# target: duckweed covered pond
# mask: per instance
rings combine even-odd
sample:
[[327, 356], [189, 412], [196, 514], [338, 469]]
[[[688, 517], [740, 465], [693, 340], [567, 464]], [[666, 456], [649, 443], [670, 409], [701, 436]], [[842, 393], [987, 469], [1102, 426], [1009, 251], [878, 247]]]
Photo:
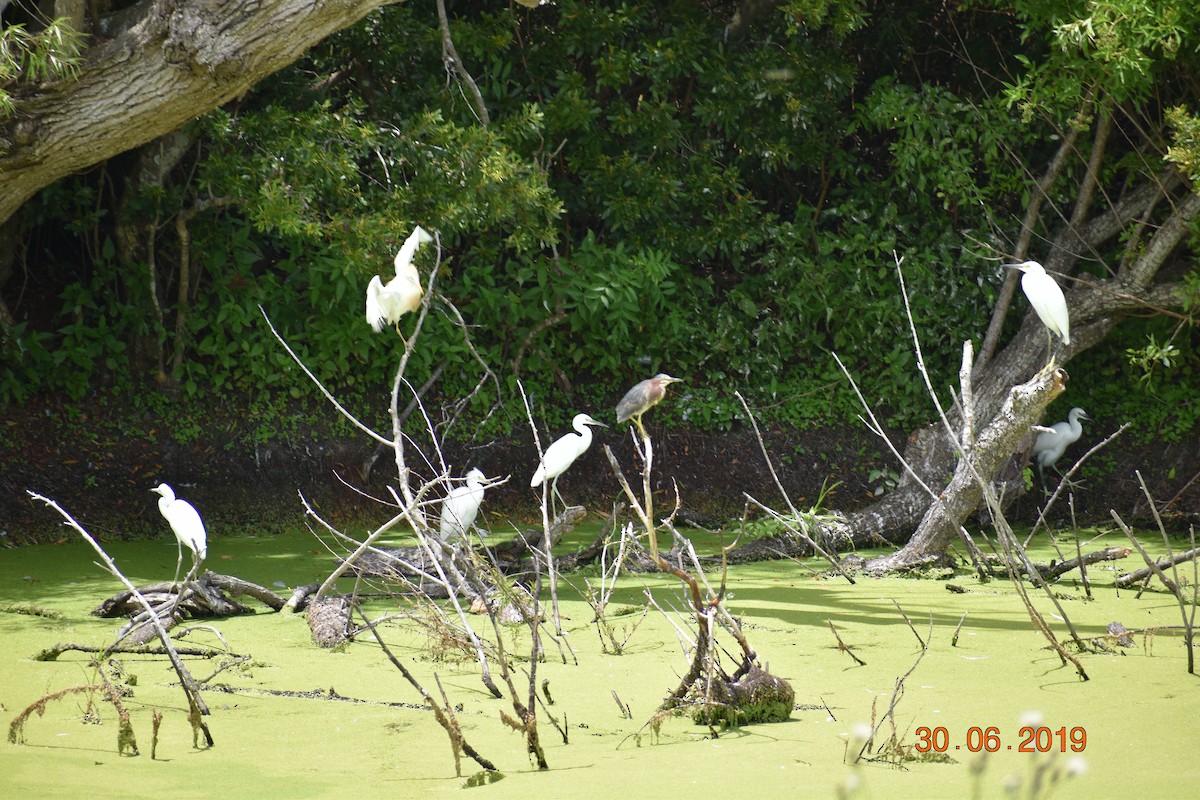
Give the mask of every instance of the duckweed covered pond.
[[[411, 621], [397, 618], [382, 628], [390, 647], [436, 696], [436, 672], [471, 745], [498, 766], [504, 778], [471, 789], [472, 796], [517, 797], [809, 796], [914, 797], [1064, 797], [1191, 796], [1200, 776], [1193, 750], [1199, 679], [1187, 674], [1177, 603], [1164, 591], [1116, 591], [1114, 575], [1142, 566], [1133, 559], [1089, 568], [1095, 600], [1087, 600], [1075, 573], [1057, 587], [1063, 607], [1082, 636], [1101, 636], [1113, 620], [1130, 629], [1177, 626], [1134, 638], [1133, 646], [1080, 656], [1091, 679], [1085, 683], [1048, 650], [1007, 581], [982, 583], [968, 573], [944, 580], [830, 578], [820, 563], [763, 563], [731, 569], [729, 605], [764, 661], [797, 691], [791, 721], [725, 731], [716, 739], [686, 718], [669, 719], [656, 733], [644, 725], [687, 667], [674, 626], [656, 611], [619, 617], [615, 625], [631, 631], [625, 655], [606, 654], [577, 589], [594, 571], [566, 577], [559, 599], [574, 657], [564, 661], [552, 643], [537, 678], [548, 682], [553, 714], [570, 734], [566, 745], [539, 708], [539, 728], [550, 770], [538, 772], [527, 759], [523, 737], [500, 722], [513, 706], [484, 689], [473, 660], [432, 659], [430, 641]], [[458, 795], [478, 768], [466, 758], [458, 778], [446, 735], [369, 635], [334, 653], [313, 646], [304, 619], [264, 610], [255, 615], [214, 621], [229, 649], [250, 659], [212, 677], [205, 695], [215, 747], [195, 750], [176, 678], [165, 657], [122, 655], [123, 667], [138, 679], [126, 703], [142, 755], [117, 755], [117, 719], [111, 706], [75, 696], [59, 700], [25, 723], [25, 744], [0, 743], [0, 794], [6, 796], [306, 798]], [[35, 653], [60, 641], [105, 646], [118, 626], [87, 613], [120, 586], [94, 566], [91, 548], [74, 541], [0, 552], [0, 715], [7, 724], [40, 696], [92, 680], [87, 654], [69, 651], [54, 661], [33, 661]], [[211, 543], [209, 567], [269, 586], [293, 586], [320, 578], [331, 562], [308, 533], [273, 537], [220, 537]], [[887, 709], [899, 679], [913, 667], [921, 647], [895, 606], [901, 606], [923, 638], [932, 624], [929, 651], [908, 677], [894, 715], [903, 744], [914, 744], [925, 727], [948, 760], [850, 766], [845, 753], [857, 730]], [[175, 544], [165, 541], [109, 544], [118, 565], [140, 586], [173, 573]], [[682, 607], [676, 585], [660, 575], [622, 577], [614, 603], [641, 607], [647, 588], [664, 607]], [[1025, 725], [1050, 728], [1049, 752], [1021, 752]], [[189, 669], [201, 681], [218, 670], [221, 659], [188, 658]], [[510, 652], [527, 652], [528, 632], [521, 626], [510, 631]], [[19, 603], [60, 612], [56, 618], [13, 613]], [[152, 713], [163, 712], [155, 759], [150, 758]], [[1034, 594], [1039, 608], [1067, 636], [1047, 598]], [[865, 666], [838, 650], [829, 621]], [[182, 642], [221, 644], [211, 633], [199, 629]], [[397, 604], [381, 597], [368, 610], [378, 616]], [[988, 746], [987, 727], [995, 753], [972, 753], [967, 746]], [[950, 641], [966, 611], [956, 647]], [[624, 718], [615, 697], [632, 712]]]

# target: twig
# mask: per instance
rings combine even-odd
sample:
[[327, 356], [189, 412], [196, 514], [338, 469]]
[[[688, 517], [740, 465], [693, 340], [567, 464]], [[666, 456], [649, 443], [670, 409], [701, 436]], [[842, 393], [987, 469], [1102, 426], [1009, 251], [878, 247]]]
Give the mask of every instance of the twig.
[[158, 636], [178, 677], [189, 707], [194, 729], [202, 730], [208, 747], [213, 746], [213, 739], [206, 723], [199, 719], [199, 715], [208, 715], [209, 711], [200, 694], [200, 689], [181, 660], [160, 618], [139, 590], [120, 572], [115, 563], [93, 537], [67, 512], [56, 502], [40, 494], [27, 490], [29, 495], [54, 509], [65, 519], [67, 524], [79, 533], [92, 547], [104, 562], [105, 569], [124, 584], [149, 616], [150, 621]]
[[951, 646], [956, 648], [960, 632], [969, 612], [968, 611], [964, 611], [952, 635]]
[[1080, 457], [1062, 478], [1052, 495], [1039, 512], [1039, 516], [1023, 543], [1023, 547], [1027, 547], [1033, 536], [1044, 521], [1049, 510], [1065, 487], [1070, 485], [1069, 478], [1076, 473], [1086, 460], [1096, 452], [1102, 449], [1132, 425], [1126, 422], [1102, 441], [1096, 444]]
[[853, 651], [851, 647], [845, 644], [831, 620], [827, 620], [828, 625], [837, 642], [839, 651], [845, 652], [860, 666], [865, 666], [867, 663], [857, 656]]
[[[768, 452], [755, 418], [742, 394], [738, 390], [735, 394], [745, 411], [753, 429], [763, 457], [776, 486], [796, 520], [802, 516], [793, 503], [789, 495], [783, 486]], [[844, 570], [839, 561], [830, 555], [811, 537], [803, 530], [794, 528], [785, 523], [789, 529], [798, 534], [813, 550], [827, 560], [836, 571], [851, 584], [855, 584], [854, 579]], [[771, 512], [778, 520], [782, 520], [782, 516]], [[765, 508], [762, 504], [755, 501], [761, 507]]]
[[496, 767], [492, 763], [477, 752], [467, 741], [453, 715], [452, 707], [447, 699], [445, 710], [435, 702], [430, 694], [392, 652], [378, 632], [377, 627], [366, 618], [362, 611], [358, 609], [365, 625], [375, 637], [383, 652], [404, 677], [419, 693], [433, 712], [438, 722], [448, 734], [455, 760], [456, 776], [461, 777], [461, 769], [459, 761], [459, 752], [464, 753], [485, 770], [496, 771]]
[[893, 599], [892, 601], [911, 631], [917, 639], [922, 648], [926, 648], [926, 642], [923, 640], [898, 602]]

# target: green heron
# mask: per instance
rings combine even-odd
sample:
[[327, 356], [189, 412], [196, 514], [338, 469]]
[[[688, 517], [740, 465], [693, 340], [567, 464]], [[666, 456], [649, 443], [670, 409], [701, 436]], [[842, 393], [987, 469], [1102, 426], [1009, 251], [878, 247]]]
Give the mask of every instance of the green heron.
[[643, 438], [647, 438], [641, 421], [641, 416], [664, 398], [667, 385], [683, 379], [675, 378], [665, 373], [659, 373], [653, 377], [640, 382], [630, 389], [618, 404], [616, 408], [618, 424], [632, 418]]
[[1058, 422], [1051, 426], [1052, 432], [1043, 432], [1038, 435], [1033, 446], [1032, 454], [1037, 464], [1039, 475], [1045, 485], [1043, 470], [1047, 467], [1057, 470], [1055, 465], [1068, 446], [1078, 440], [1082, 433], [1082, 426], [1079, 420], [1091, 420], [1083, 408], [1075, 407], [1070, 410], [1067, 421]]
[[585, 414], [580, 413], [574, 417], [572, 425], [576, 433], [567, 433], [548, 447], [530, 482], [531, 488], [541, 486], [548, 477], [551, 481], [552, 497], [556, 495], [565, 507], [566, 503], [558, 492], [556, 486], [558, 477], [568, 469], [591, 446], [593, 434], [589, 426], [608, 426]]
[[1070, 345], [1070, 327], [1068, 311], [1064, 294], [1056, 282], [1045, 270], [1041, 264], [1035, 261], [1026, 261], [1019, 264], [1006, 265], [1006, 267], [1019, 270], [1023, 273], [1021, 280], [1022, 289], [1034, 310], [1047, 329], [1048, 348], [1050, 355], [1047, 367], [1054, 365], [1054, 354], [1051, 334], [1057, 334], [1065, 345]]
[[415, 310], [420, 306], [422, 291], [418, 271], [411, 261], [421, 244], [433, 241], [433, 237], [418, 225], [398, 252], [394, 260], [396, 276], [385, 285], [377, 274], [369, 283], [366, 295], [366, 319], [375, 332], [380, 332], [385, 324], [394, 324], [399, 334], [399, 321], [402, 316]]
[[186, 545], [193, 553], [193, 564], [196, 569], [206, 556], [206, 532], [202, 521], [196, 509], [187, 501], [176, 498], [173, 489], [165, 482], [150, 491], [161, 495], [158, 504], [159, 510], [170, 526], [177, 540], [178, 552], [176, 573], [173, 583], [178, 581], [182, 560], [182, 548]]

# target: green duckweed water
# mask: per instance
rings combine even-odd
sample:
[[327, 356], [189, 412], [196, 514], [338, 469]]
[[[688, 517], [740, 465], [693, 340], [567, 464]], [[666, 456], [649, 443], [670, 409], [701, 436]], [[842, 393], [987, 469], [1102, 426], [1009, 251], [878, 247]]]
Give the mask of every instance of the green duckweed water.
[[[799, 797], [1029, 797], [1038, 773], [1053, 797], [1193, 796], [1200, 771], [1193, 756], [1198, 679], [1186, 673], [1186, 656], [1179, 631], [1135, 636], [1135, 646], [1111, 655], [1080, 655], [1091, 681], [1083, 682], [1048, 649], [1007, 582], [981, 583], [969, 574], [952, 579], [968, 592], [951, 594], [943, 580], [861, 579], [854, 585], [826, 576], [817, 563], [777, 562], [731, 569], [729, 605], [770, 670], [792, 682], [798, 705], [789, 722], [724, 731], [715, 741], [687, 718], [670, 719], [656, 735], [644, 725], [687, 667], [675, 628], [656, 611], [646, 616], [621, 657], [603, 653], [590, 610], [568, 583], [561, 584], [561, 607], [574, 656], [564, 663], [553, 644], [538, 671], [555, 700], [550, 710], [570, 732], [567, 745], [538, 710], [549, 771], [532, 768], [521, 737], [499, 721], [512, 704], [490, 697], [472, 662], [431, 661], [424, 635], [400, 619], [384, 626], [385, 639], [431, 692], [438, 674], [471, 745], [497, 765], [505, 777], [470, 789], [471, 796], [498, 798], [720, 796]], [[447, 737], [369, 635], [334, 653], [312, 646], [305, 619], [262, 610], [256, 615], [213, 621], [233, 652], [252, 657], [246, 665], [217, 674], [205, 695], [215, 747], [195, 750], [174, 674], [165, 658], [124, 656], [122, 662], [138, 681], [127, 703], [142, 756], [117, 755], [117, 719], [110, 705], [99, 704], [99, 725], [84, 721], [86, 701], [77, 695], [54, 703], [26, 723], [24, 745], [0, 743], [0, 796], [301, 798], [461, 795], [478, 766], [464, 757], [462, 777], [456, 777]], [[0, 611], [0, 715], [5, 725], [43, 694], [91, 681], [87, 655], [72, 651], [49, 663], [31, 660], [37, 651], [61, 641], [103, 646], [118, 625], [87, 614], [120, 586], [94, 566], [91, 548], [72, 542], [0, 552], [0, 604], [31, 604], [61, 612], [59, 619]], [[1113, 590], [1114, 575], [1142, 565], [1132, 559], [1091, 567], [1095, 601], [1073, 580], [1056, 586], [1067, 614], [1083, 636], [1098, 636], [1116, 619], [1131, 629], [1180, 625], [1179, 609], [1169, 594]], [[331, 559], [308, 533], [275, 537], [220, 537], [211, 543], [208, 567], [280, 589], [320, 578]], [[919, 727], [944, 728], [950, 763], [847, 764], [844, 757], [853, 730], [887, 708], [898, 678], [911, 669], [921, 648], [894, 605], [899, 602], [923, 638], [933, 624], [928, 653], [908, 678], [895, 717], [903, 743], [913, 744]], [[174, 572], [174, 541], [111, 544], [116, 563], [139, 585]], [[1019, 752], [1019, 728], [1033, 719], [1050, 728], [1085, 731], [1084, 752]], [[660, 576], [624, 576], [614, 604], [641, 604], [648, 587], [661, 604], [680, 606], [676, 584]], [[999, 751], [986, 757], [966, 750], [972, 728], [997, 727]], [[150, 759], [151, 713], [164, 712], [156, 760]], [[218, 659], [187, 659], [198, 680], [217, 670]], [[1067, 632], [1044, 595], [1035, 601], [1065, 640]], [[829, 620], [866, 666], [838, 651]], [[527, 648], [527, 633], [514, 628], [507, 642], [514, 653]], [[955, 648], [950, 639], [964, 611], [969, 612]], [[380, 598], [369, 610], [379, 615], [395, 604]], [[198, 630], [188, 639], [215, 644], [215, 636]], [[277, 691], [314, 692], [314, 697], [277, 697]], [[615, 619], [617, 628], [631, 626], [637, 615]], [[623, 719], [612, 692], [633, 712]], [[587, 573], [566, 580], [580, 586]], [[331, 691], [354, 702], [328, 699]]]

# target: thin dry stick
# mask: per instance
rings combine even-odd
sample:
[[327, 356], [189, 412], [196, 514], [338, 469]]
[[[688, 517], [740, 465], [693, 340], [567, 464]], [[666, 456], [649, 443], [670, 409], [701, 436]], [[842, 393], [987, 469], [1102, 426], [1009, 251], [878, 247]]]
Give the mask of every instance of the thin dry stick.
[[371, 631], [384, 653], [402, 675], [418, 692], [433, 712], [437, 721], [447, 732], [454, 754], [457, 776], [462, 777], [459, 762], [459, 752], [465, 753], [484, 769], [490, 771], [496, 771], [496, 767], [472, 748], [465, 738], [453, 715], [452, 706], [447, 702], [445, 710], [435, 702], [430, 694], [392, 652], [380, 635], [375, 624], [369, 621], [359, 608], [359, 613], [363, 620], [365, 628]]
[[[1086, 681], [1089, 677], [1080, 661], [1066, 650], [1056, 637], [1049, 624], [1033, 604], [1028, 592], [1020, 576], [1020, 569], [1017, 553], [1024, 559], [1026, 569], [1032, 579], [1040, 583], [1057, 607], [1061, 608], [1046, 582], [1034, 577], [1037, 573], [1026, 557], [1008, 523], [999, 508], [999, 502], [989, 484], [985, 489], [985, 495], [989, 509], [993, 510], [998, 536], [1001, 543], [1001, 554], [1004, 560], [1010, 580], [1023, 604], [1035, 629], [1045, 637], [1064, 665], [1071, 662], [1082, 679]], [[1085, 649], [1065, 614], [1060, 612], [1060, 616], [1066, 621], [1080, 648]]]
[[898, 602], [893, 599], [892, 601], [911, 631], [917, 639], [921, 647], [924, 648], [927, 646], [925, 640], [923, 640]]
[[951, 643], [952, 647], [956, 647], [962, 627], [969, 612], [964, 611], [953, 633]]
[[1076, 473], [1087, 459], [1106, 446], [1129, 427], [1132, 423], [1125, 423], [1102, 441], [1095, 445], [1079, 458], [1063, 477], [1050, 498], [1040, 511], [1039, 516], [1023, 543], [1023, 547], [1027, 547], [1032, 538], [1044, 521], [1049, 510], [1053, 505], [1063, 490], [1069, 483], [1070, 477]]
[[196, 719], [194, 725], [202, 730], [208, 746], [213, 746], [213, 740], [206, 724], [198, 720], [198, 715], [208, 715], [209, 711], [200, 694], [200, 689], [181, 660], [161, 620], [143, 595], [120, 571], [113, 560], [87, 531], [82, 528], [57, 502], [37, 493], [26, 490], [29, 495], [54, 509], [66, 520], [68, 525], [78, 532], [92, 547], [104, 562], [106, 570], [124, 584], [126, 588], [143, 608], [156, 632], [178, 677], [189, 706]]
[[[751, 424], [764, 459], [777, 488], [787, 504], [795, 519], [800, 519], [801, 515], [794, 505], [789, 495], [783, 486], [768, 452], [755, 418], [742, 394], [738, 391], [735, 395], [741, 404]], [[796, 533], [817, 553], [826, 559], [840, 575], [851, 584], [855, 583], [854, 579], [844, 571], [840, 563], [822, 548], [804, 530], [788, 525], [789, 529]], [[779, 515], [775, 515], [777, 519], [782, 519]]]
[[1090, 583], [1087, 573], [1087, 567], [1081, 549], [1081, 544], [1078, 526], [1075, 521], [1075, 511], [1074, 496], [1069, 497], [1069, 506], [1072, 518], [1072, 529], [1075, 546], [1077, 560], [1079, 564], [1080, 575], [1088, 600], [1093, 599]]
[[[1195, 674], [1193, 639], [1193, 629], [1197, 592], [1197, 587], [1193, 584], [1192, 612], [1189, 617], [1187, 606], [1176, 566], [1176, 562], [1172, 561], [1170, 565], [1174, 579], [1174, 588], [1172, 592], [1176, 598], [1179, 606], [1184, 627], [1184, 641], [1187, 652], [1189, 674]], [[1149, 504], [1167, 551], [1168, 560], [1171, 554], [1171, 546], [1155, 502], [1140, 472], [1135, 470], [1141, 488]]]
[[483, 97], [475, 81], [463, 63], [452, 40], [445, 4], [445, 0], [438, 0], [436, 2], [443, 47], [443, 59], [454, 71], [458, 76], [460, 81], [467, 86], [470, 93], [471, 106], [483, 127], [487, 127], [490, 121], [489, 114]]
[[[912, 665], [906, 673], [898, 678], [886, 712], [873, 727], [871, 733], [867, 738], [855, 758], [855, 763], [862, 759], [864, 754], [872, 744], [875, 736], [885, 722], [890, 720], [894, 723], [893, 714], [904, 693], [904, 686], [907, 679], [914, 671], [928, 651], [928, 647], [919, 635], [917, 640], [922, 641], [921, 649]], [[933, 618], [931, 612], [930, 616], [928, 637], [932, 639]]]
[[839, 651], [845, 652], [860, 666], [865, 666], [867, 663], [857, 656], [853, 651], [851, 647], [845, 644], [831, 620], [827, 620], [828, 625], [837, 642]]
[[368, 426], [361, 422], [338, 402], [332, 394], [308, 368], [277, 331], [264, 308], [260, 304], [259, 309], [272, 333], [300, 368], [332, 405], [353, 425], [370, 437], [381, 443], [388, 445], [392, 444], [391, 440], [377, 433]]
[[[554, 560], [551, 552], [549, 506], [553, 501], [551, 494], [553, 482], [547, 479], [542, 482], [542, 495], [541, 510], [543, 530], [542, 544], [545, 548], [544, 552], [536, 547], [532, 548], [535, 558], [540, 556], [545, 559], [550, 586], [552, 610], [556, 636], [563, 637], [562, 621], [557, 591], [557, 578], [554, 567]], [[532, 413], [528, 398], [521, 381], [518, 380], [518, 387], [534, 439], [535, 447], [539, 455], [539, 464], [544, 460], [545, 454], [540, 443], [540, 437]]]
[[630, 708], [621, 701], [615, 689], [611, 690], [612, 696], [623, 718], [628, 719], [632, 719], [632, 714]]

